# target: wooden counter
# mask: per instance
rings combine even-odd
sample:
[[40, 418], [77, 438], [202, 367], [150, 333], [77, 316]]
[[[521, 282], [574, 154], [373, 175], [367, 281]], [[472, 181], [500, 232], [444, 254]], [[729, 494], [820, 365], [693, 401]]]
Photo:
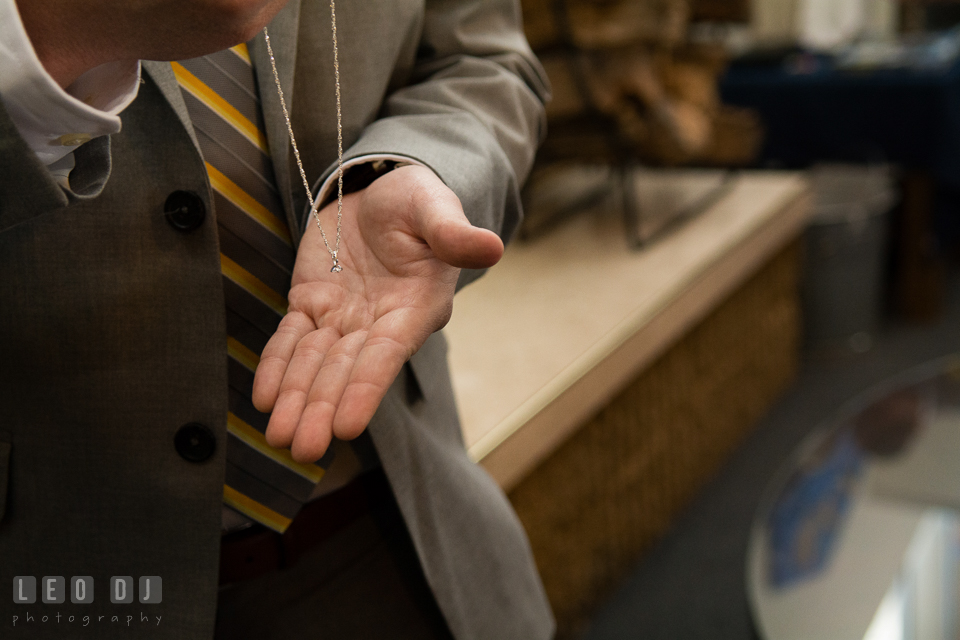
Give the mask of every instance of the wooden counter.
[[453, 317], [445, 331], [449, 341], [452, 373], [465, 438], [471, 457], [481, 463], [506, 490], [510, 490], [638, 374], [694, 326], [800, 232], [810, 209], [806, 181], [797, 173], [744, 172], [721, 200], [645, 250], [628, 249], [617, 214], [578, 217], [533, 243], [512, 243], [500, 264], [457, 296]]

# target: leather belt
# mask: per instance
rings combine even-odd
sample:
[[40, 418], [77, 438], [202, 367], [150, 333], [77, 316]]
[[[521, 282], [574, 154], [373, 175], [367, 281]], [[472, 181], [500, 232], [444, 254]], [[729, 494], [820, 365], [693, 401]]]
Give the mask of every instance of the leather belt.
[[322, 543], [347, 526], [380, 505], [383, 500], [390, 500], [391, 493], [381, 467], [359, 476], [342, 488], [305, 505], [284, 533], [280, 534], [258, 524], [243, 530], [225, 534], [221, 539], [220, 570], [220, 585], [249, 580], [271, 572], [290, 567], [305, 553]]

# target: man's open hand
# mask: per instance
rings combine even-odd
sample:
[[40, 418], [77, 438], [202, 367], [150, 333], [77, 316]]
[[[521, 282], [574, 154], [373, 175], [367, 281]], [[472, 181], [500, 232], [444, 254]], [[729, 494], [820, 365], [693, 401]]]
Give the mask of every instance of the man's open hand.
[[[460, 268], [487, 268], [498, 262], [503, 252], [503, 244], [495, 233], [471, 226], [456, 196], [428, 168], [401, 167], [379, 178], [367, 188], [344, 198], [339, 258], [344, 271], [331, 274], [332, 260], [312, 219], [299, 248], [289, 297], [289, 310], [263, 352], [254, 383], [253, 402], [260, 411], [273, 411], [265, 437], [273, 447], [291, 447], [293, 457], [300, 462], [315, 461], [324, 454], [333, 436], [351, 440], [363, 431], [404, 363], [419, 349], [430, 334], [445, 325], [451, 315], [454, 291]], [[322, 224], [332, 247], [336, 236], [336, 202], [321, 211]]]

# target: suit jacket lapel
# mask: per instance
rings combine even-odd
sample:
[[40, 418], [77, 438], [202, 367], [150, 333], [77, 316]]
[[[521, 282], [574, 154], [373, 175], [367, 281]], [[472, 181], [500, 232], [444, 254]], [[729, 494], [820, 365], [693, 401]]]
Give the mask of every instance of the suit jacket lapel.
[[[263, 34], [261, 33], [247, 44], [255, 67], [265, 126], [265, 131], [272, 157], [277, 186], [282, 199], [287, 219], [295, 245], [299, 243], [302, 232], [301, 213], [294, 210], [292, 188], [301, 189], [299, 175], [293, 177], [291, 167], [291, 146]], [[282, 89], [288, 109], [293, 106], [293, 90], [300, 11], [300, 0], [290, 0], [268, 27]]]
[[177, 80], [170, 63], [161, 61], [146, 61], [142, 62], [143, 70], [147, 72], [156, 84], [167, 101], [173, 109], [188, 133], [199, 155], [200, 152], [199, 144]]

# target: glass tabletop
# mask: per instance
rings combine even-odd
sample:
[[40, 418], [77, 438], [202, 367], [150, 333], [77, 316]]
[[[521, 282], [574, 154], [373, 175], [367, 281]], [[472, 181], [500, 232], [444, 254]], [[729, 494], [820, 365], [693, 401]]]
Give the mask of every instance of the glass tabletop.
[[960, 640], [960, 356], [941, 360], [910, 372], [847, 404], [836, 417], [807, 439], [773, 479], [758, 510], [749, 541], [747, 575], [748, 596], [758, 632], [766, 640]]

